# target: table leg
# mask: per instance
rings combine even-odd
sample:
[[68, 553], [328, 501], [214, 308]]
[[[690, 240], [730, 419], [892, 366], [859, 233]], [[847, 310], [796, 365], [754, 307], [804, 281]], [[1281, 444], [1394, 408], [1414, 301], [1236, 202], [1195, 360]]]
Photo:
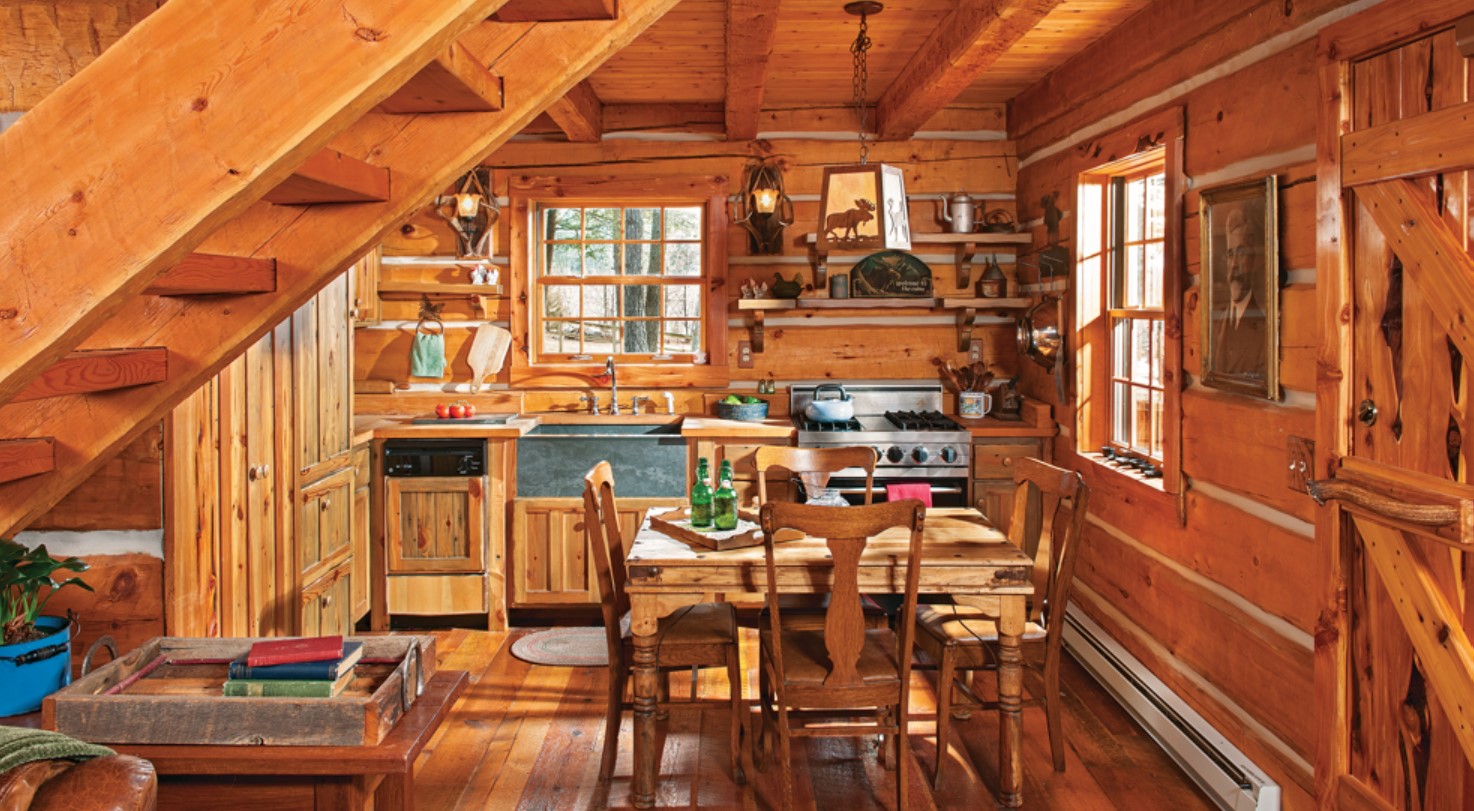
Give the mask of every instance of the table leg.
[[656, 666], [657, 638], [653, 633], [640, 634], [637, 626], [633, 638], [634, 755], [633, 774], [633, 804], [635, 808], [653, 808], [659, 754], [657, 748], [655, 720], [660, 675]]
[[374, 793], [374, 811], [414, 811], [415, 805], [411, 774], [389, 774], [384, 776]]
[[1021, 755], [1022, 733], [1022, 666], [1021, 635], [1024, 629], [1024, 598], [1020, 596], [1008, 596], [1001, 600], [999, 626], [998, 697], [1000, 716], [1000, 774], [999, 801], [1004, 808], [1016, 808], [1022, 806], [1022, 768]]

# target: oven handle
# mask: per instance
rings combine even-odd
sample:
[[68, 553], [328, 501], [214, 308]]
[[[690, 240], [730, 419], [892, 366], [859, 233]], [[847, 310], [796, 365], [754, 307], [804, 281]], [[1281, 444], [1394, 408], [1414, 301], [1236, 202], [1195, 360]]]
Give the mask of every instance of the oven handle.
[[[951, 487], [931, 485], [929, 490], [933, 494], [961, 494], [965, 491], [959, 487]], [[842, 495], [863, 495], [866, 490], [862, 487], [847, 488], [842, 487], [840, 488], [832, 488]], [[883, 484], [878, 483], [877, 489], [883, 489]]]

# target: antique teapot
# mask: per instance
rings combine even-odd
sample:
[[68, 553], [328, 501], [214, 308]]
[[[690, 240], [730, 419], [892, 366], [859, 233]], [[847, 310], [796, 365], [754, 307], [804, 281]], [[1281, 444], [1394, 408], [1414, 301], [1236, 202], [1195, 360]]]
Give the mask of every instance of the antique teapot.
[[962, 191], [951, 195], [944, 196], [940, 212], [941, 219], [952, 233], [972, 233], [974, 226], [974, 208], [983, 204], [983, 200], [976, 200]]

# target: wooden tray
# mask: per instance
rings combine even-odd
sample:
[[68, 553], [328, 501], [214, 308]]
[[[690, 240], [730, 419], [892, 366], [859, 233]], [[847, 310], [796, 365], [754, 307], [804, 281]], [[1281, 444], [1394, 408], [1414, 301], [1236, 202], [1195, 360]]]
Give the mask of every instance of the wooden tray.
[[679, 508], [665, 513], [651, 515], [650, 522], [652, 527], [670, 536], [691, 544], [719, 551], [757, 546], [761, 546], [763, 542], [761, 530], [756, 522], [757, 515], [739, 508], [737, 529], [724, 531], [693, 529], [690, 525], [688, 508]]
[[43, 700], [42, 727], [95, 743], [345, 746], [375, 745], [383, 739], [416, 698], [436, 668], [435, 638], [427, 636], [348, 637], [365, 645], [353, 682], [339, 696], [328, 698], [224, 697], [221, 693], [229, 662], [247, 652], [256, 639], [153, 638], [122, 658], [102, 666]]

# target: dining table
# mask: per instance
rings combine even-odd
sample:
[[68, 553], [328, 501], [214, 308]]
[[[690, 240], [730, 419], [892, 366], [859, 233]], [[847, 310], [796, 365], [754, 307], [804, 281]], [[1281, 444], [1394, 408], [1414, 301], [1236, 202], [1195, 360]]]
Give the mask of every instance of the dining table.
[[[718, 551], [684, 541], [653, 527], [647, 515], [627, 554], [627, 591], [631, 604], [634, 720], [633, 805], [637, 808], [653, 808], [659, 762], [655, 723], [659, 676], [657, 665], [657, 622], [680, 607], [708, 601], [758, 602], [767, 592], [764, 547], [759, 545]], [[920, 594], [950, 594], [956, 601], [979, 605], [998, 616], [999, 645], [998, 686], [1000, 729], [998, 803], [1006, 808], [1022, 805], [1022, 656], [1020, 643], [1025, 624], [1027, 598], [1032, 594], [1032, 560], [979, 512], [970, 508], [928, 508], [923, 521]], [[778, 592], [783, 593], [823, 593], [830, 590], [834, 568], [825, 539], [802, 536], [774, 544]], [[858, 585], [863, 593], [903, 593], [910, 529], [898, 526], [871, 538], [859, 563]]]

